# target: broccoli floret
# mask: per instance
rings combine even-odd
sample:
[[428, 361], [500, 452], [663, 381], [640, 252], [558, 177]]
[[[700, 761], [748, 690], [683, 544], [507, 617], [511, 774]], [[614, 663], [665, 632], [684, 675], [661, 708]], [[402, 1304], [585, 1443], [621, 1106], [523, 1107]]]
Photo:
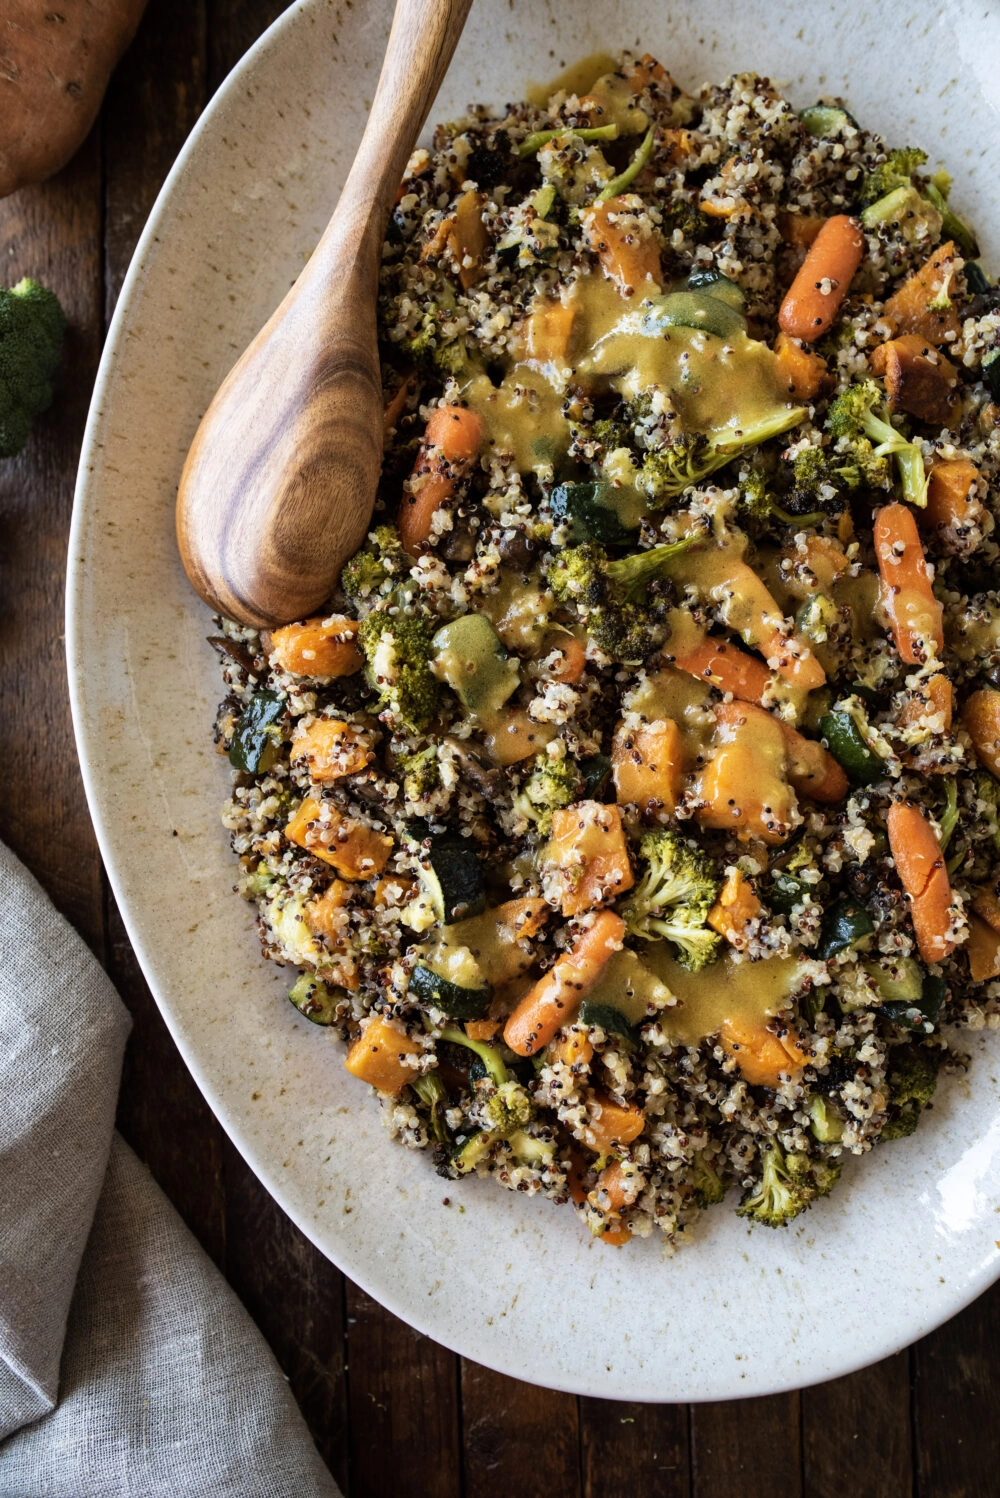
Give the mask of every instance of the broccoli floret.
[[890, 470], [887, 458], [875, 456], [871, 442], [862, 437], [846, 452], [813, 446], [804, 448], [791, 460], [792, 486], [786, 498], [787, 508], [799, 517], [805, 511], [821, 510], [836, 513], [843, 507], [842, 492], [854, 492], [863, 484], [870, 488], [888, 488], [890, 484]]
[[938, 1064], [942, 1053], [911, 1043], [893, 1048], [887, 1075], [890, 1097], [887, 1121], [880, 1136], [883, 1141], [908, 1137], [916, 1130], [922, 1112], [931, 1102], [936, 1088]]
[[341, 574], [341, 587], [348, 598], [357, 605], [382, 590], [387, 581], [393, 585], [408, 574], [414, 563], [404, 550], [397, 529], [390, 524], [378, 526], [369, 536], [367, 545], [360, 550], [345, 565]]
[[11, 288], [0, 288], [0, 458], [14, 457], [25, 446], [34, 418], [49, 407], [52, 397], [51, 381], [58, 363], [65, 330], [65, 317], [56, 295], [27, 277]]
[[415, 1078], [410, 1084], [413, 1090], [428, 1110], [432, 1136], [441, 1144], [447, 1143], [449, 1136], [443, 1115], [451, 1100], [438, 1072], [432, 1071]]
[[437, 746], [433, 745], [414, 754], [396, 756], [394, 767], [402, 776], [403, 795], [409, 811], [427, 800], [441, 785], [440, 767]]
[[528, 1093], [518, 1081], [511, 1079], [502, 1084], [487, 1098], [484, 1109], [492, 1133], [508, 1139], [515, 1133], [524, 1129], [534, 1116], [534, 1108]]
[[928, 239], [935, 240], [939, 237], [942, 226], [942, 217], [935, 205], [920, 194], [915, 186], [909, 184], [896, 189], [863, 210], [861, 217], [862, 227], [871, 232], [881, 229], [897, 230], [902, 238], [911, 244]]
[[942, 216], [942, 232], [943, 236], [954, 241], [962, 252], [964, 258], [971, 261], [976, 260], [981, 252], [974, 232], [951, 208], [948, 202], [952, 183], [950, 176], [946, 171], [938, 171], [926, 186], [926, 195], [928, 199]]
[[714, 864], [703, 851], [672, 829], [655, 829], [644, 834], [640, 843], [640, 854], [647, 866], [644, 875], [622, 908], [621, 914], [631, 935], [648, 941], [668, 939], [679, 949], [677, 959], [681, 965], [696, 972], [717, 958], [721, 937], [705, 924], [720, 887]]
[[551, 834], [553, 810], [570, 805], [578, 796], [582, 780], [576, 761], [568, 756], [556, 761], [543, 752], [538, 758], [530, 776], [513, 800], [514, 809], [528, 820], [535, 823], [540, 834], [546, 838]]
[[680, 540], [609, 562], [605, 548], [596, 543], [588, 543], [559, 552], [549, 567], [548, 582], [556, 600], [565, 605], [576, 605], [586, 629], [603, 652], [621, 664], [639, 664], [662, 640], [662, 610], [659, 599], [646, 596], [650, 584], [666, 574], [670, 562], [702, 538], [697, 531]]
[[665, 508], [670, 500], [737, 457], [766, 441], [787, 431], [799, 424], [806, 415], [806, 407], [791, 408], [784, 406], [744, 428], [739, 437], [710, 436], [702, 433], [684, 433], [675, 441], [647, 454], [637, 477], [636, 486], [646, 494], [652, 508]]
[[431, 626], [420, 614], [405, 614], [385, 607], [374, 610], [359, 624], [358, 641], [366, 656], [368, 681], [378, 694], [380, 711], [390, 714], [393, 722], [412, 732], [422, 732], [437, 714], [440, 700], [440, 685], [429, 666], [434, 652]]
[[976, 823], [987, 828], [994, 848], [1000, 856], [1000, 784], [988, 771], [978, 770], [975, 779], [975, 790], [977, 801], [984, 803], [984, 809], [981, 813], [977, 808]]
[[738, 517], [742, 526], [755, 534], [772, 528], [776, 525], [802, 527], [818, 525], [823, 519], [826, 511], [820, 508], [807, 513], [794, 513], [780, 505], [768, 488], [766, 477], [760, 469], [752, 469], [740, 475]]
[[927, 501], [927, 479], [921, 451], [891, 424], [888, 413], [881, 404], [882, 392], [872, 379], [850, 386], [832, 403], [827, 416], [826, 429], [837, 441], [837, 451], [853, 458], [864, 473], [870, 466], [871, 458], [894, 457], [899, 474], [904, 498], [916, 506], [925, 508]]
[[700, 1152], [695, 1156], [692, 1166], [693, 1190], [692, 1194], [695, 1205], [703, 1209], [721, 1202], [726, 1194], [726, 1185], [714, 1167], [708, 1160], [704, 1152]]
[[903, 148], [889, 152], [885, 161], [865, 177], [860, 194], [862, 204], [872, 204], [898, 189], [909, 186], [916, 172], [927, 160], [927, 153], [918, 148]]
[[498, 1050], [487, 1043], [473, 1040], [458, 1025], [448, 1025], [440, 1031], [440, 1039], [449, 1043], [462, 1046], [472, 1051], [480, 1060], [499, 1091], [509, 1080], [509, 1075], [505, 1064]]
[[808, 1170], [801, 1168], [803, 1160], [808, 1165], [808, 1156], [787, 1155], [775, 1141], [763, 1154], [762, 1179], [745, 1193], [738, 1210], [738, 1214], [763, 1225], [776, 1228], [787, 1224], [808, 1207], [819, 1193]]

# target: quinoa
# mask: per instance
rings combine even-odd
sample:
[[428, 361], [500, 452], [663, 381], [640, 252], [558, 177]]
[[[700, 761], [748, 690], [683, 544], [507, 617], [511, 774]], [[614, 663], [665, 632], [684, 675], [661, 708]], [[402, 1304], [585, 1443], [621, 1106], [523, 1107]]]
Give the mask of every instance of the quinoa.
[[[263, 633], [218, 621], [224, 689], [214, 731], [236, 774], [223, 814], [266, 957], [299, 970], [291, 1002], [348, 1044], [348, 1068], [375, 1087], [390, 1136], [430, 1155], [442, 1176], [490, 1175], [503, 1187], [573, 1205], [591, 1232], [613, 1244], [658, 1233], [672, 1247], [704, 1209], [735, 1193], [750, 1220], [778, 1226], [833, 1187], [846, 1160], [910, 1132], [930, 1106], [937, 1073], [966, 1066], [961, 1032], [1000, 1027], [1000, 592], [996, 577], [1000, 404], [1000, 295], [976, 264], [973, 233], [947, 209], [947, 179], [923, 174], [923, 152], [892, 152], [836, 99], [802, 112], [752, 72], [687, 93], [653, 59], [628, 54], [587, 90], [444, 123], [410, 160], [384, 245], [378, 306], [387, 438], [372, 535], [317, 619]], [[778, 335], [790, 286], [824, 222], [852, 216], [861, 262], [846, 287], [821, 274], [813, 289], [836, 310], [819, 338]], [[930, 838], [928, 859], [914, 866], [903, 835]]]

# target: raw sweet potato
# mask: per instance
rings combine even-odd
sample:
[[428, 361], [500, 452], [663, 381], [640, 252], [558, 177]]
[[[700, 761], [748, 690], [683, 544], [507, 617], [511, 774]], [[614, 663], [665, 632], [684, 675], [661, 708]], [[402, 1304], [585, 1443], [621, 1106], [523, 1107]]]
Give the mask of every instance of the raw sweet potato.
[[7, 0], [0, 11], [0, 198], [54, 174], [72, 157], [89, 132], [98, 113], [112, 70], [134, 35], [146, 0], [62, 0], [57, 7], [39, 0]]

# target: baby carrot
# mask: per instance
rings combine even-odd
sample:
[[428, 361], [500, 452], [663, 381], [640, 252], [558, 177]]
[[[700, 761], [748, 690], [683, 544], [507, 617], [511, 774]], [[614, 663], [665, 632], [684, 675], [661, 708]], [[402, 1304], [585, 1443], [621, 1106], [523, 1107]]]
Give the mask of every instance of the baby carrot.
[[956, 943], [950, 937], [952, 894], [944, 857], [931, 825], [920, 809], [908, 802], [897, 802], [890, 807], [887, 816], [887, 829], [890, 847], [901, 882], [910, 902], [910, 913], [920, 955], [928, 963], [943, 961], [954, 950]]
[[841, 766], [821, 744], [805, 737], [783, 720], [779, 720], [786, 744], [788, 779], [796, 791], [822, 803], [834, 803], [845, 799], [849, 788], [847, 777]]
[[846, 215], [836, 215], [826, 221], [816, 237], [782, 304], [778, 319], [781, 330], [790, 337], [809, 343], [829, 331], [864, 254], [864, 237], [856, 220]]
[[902, 503], [893, 503], [878, 510], [874, 525], [874, 541], [882, 587], [882, 603], [889, 618], [898, 652], [902, 660], [909, 664], [923, 664], [932, 652], [937, 655], [943, 647], [943, 607], [934, 597], [927, 565], [912, 509]]
[[572, 949], [561, 956], [518, 1004], [506, 1023], [503, 1036], [506, 1044], [519, 1055], [529, 1057], [540, 1051], [571, 1018], [584, 993], [594, 983], [613, 952], [620, 948], [625, 934], [625, 923], [613, 912], [605, 910], [600, 913], [593, 925], [580, 936]]
[[977, 758], [996, 777], [1000, 780], [1000, 692], [990, 688], [982, 688], [969, 695], [962, 712], [962, 721], [972, 740]]
[[736, 699], [762, 705], [764, 696], [772, 680], [772, 675], [762, 661], [719, 640], [707, 638], [692, 650], [674, 658], [675, 665], [681, 670], [703, 679], [723, 693], [730, 693]]
[[482, 434], [482, 422], [474, 412], [460, 406], [441, 406], [431, 413], [410, 482], [414, 492], [404, 492], [398, 518], [398, 528], [404, 549], [413, 557], [418, 557], [430, 535], [433, 518], [438, 508], [452, 496], [457, 481], [469, 472], [478, 455]]

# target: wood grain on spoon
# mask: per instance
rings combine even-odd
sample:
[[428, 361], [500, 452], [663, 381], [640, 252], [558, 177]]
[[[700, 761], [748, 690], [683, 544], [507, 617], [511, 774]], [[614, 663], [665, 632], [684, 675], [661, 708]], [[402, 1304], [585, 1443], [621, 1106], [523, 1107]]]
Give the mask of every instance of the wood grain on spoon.
[[380, 80], [362, 142], [330, 223], [295, 285], [221, 385], [196, 433], [181, 477], [177, 505], [177, 534], [182, 559], [193, 586], [210, 607], [239, 622], [260, 626], [291, 622], [313, 612], [328, 598], [344, 561], [359, 547], [368, 529], [382, 457], [382, 395], [376, 333], [376, 303], [380, 254], [391, 207], [407, 161], [449, 64], [472, 0], [398, 0]]

